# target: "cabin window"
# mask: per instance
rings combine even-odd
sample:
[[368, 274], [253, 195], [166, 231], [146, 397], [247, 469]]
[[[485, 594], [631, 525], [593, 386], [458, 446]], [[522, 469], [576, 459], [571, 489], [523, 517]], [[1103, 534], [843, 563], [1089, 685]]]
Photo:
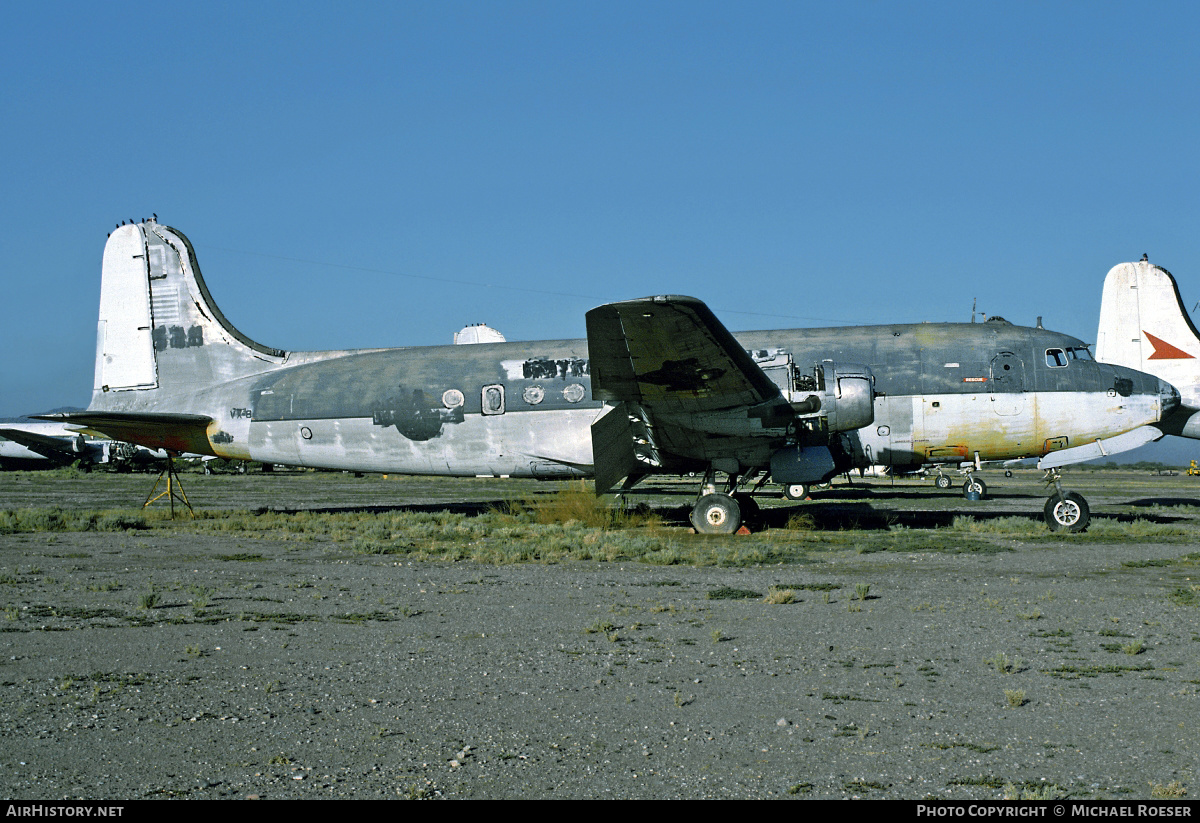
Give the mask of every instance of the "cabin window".
[[1046, 349], [1046, 362], [1049, 367], [1054, 368], [1061, 368], [1068, 366], [1067, 353], [1062, 349], [1058, 348]]
[[485, 415], [495, 415], [504, 413], [504, 389], [503, 385], [490, 385], [482, 387], [482, 413]]

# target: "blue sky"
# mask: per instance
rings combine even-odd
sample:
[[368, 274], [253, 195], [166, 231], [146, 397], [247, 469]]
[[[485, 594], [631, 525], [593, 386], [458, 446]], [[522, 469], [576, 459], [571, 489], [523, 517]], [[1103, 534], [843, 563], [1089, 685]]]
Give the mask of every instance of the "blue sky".
[[127, 7], [91, 3], [7, 4], [0, 39], [0, 260], [5, 288], [0, 311], [0, 417], [86, 403], [91, 389], [101, 253], [107, 232], [121, 221], [151, 215], [189, 235], [218, 305], [245, 334], [277, 348], [313, 349], [444, 343], [465, 323], [487, 322], [515, 340], [583, 336], [583, 312], [602, 302], [658, 293], [688, 293], [706, 300], [731, 329], [970, 319], [973, 299], [981, 311], [1094, 339], [1102, 278], [1110, 266], [1146, 253], [1176, 274], [1189, 307], [1200, 295], [1200, 244], [1196, 244], [1200, 6], [1186, 3], [439, 2], [354, 4], [214, 3]]

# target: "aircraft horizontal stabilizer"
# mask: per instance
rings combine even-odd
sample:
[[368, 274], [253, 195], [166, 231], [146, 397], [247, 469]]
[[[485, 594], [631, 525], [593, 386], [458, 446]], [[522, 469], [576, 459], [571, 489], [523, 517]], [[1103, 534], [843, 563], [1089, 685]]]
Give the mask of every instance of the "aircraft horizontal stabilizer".
[[1142, 426], [1131, 431], [1109, 438], [1096, 440], [1091, 443], [1051, 452], [1040, 459], [1037, 465], [1039, 469], [1051, 469], [1096, 459], [1132, 450], [1163, 437], [1163, 432], [1153, 426]]
[[208, 427], [214, 420], [206, 415], [172, 413], [95, 411], [85, 411], [32, 416], [39, 419], [68, 423], [85, 427], [87, 431], [118, 440], [175, 453], [214, 454], [208, 438]]

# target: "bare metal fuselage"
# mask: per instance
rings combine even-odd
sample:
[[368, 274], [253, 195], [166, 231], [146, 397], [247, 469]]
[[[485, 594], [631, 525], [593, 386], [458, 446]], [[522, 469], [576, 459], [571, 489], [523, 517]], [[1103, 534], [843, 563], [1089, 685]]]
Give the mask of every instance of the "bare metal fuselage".
[[[174, 229], [147, 221], [117, 228], [104, 249], [94, 394], [87, 412], [70, 417], [110, 436], [154, 448], [308, 467], [415, 474], [559, 477], [595, 474], [592, 423], [613, 408], [595, 398], [586, 339], [330, 352], [288, 352], [257, 344], [231, 326], [210, 297], [188, 238]], [[737, 334], [727, 348], [744, 347], [754, 361], [736, 358], [764, 393], [779, 388], [787, 414], [764, 423], [745, 407], [674, 421], [657, 431], [670, 447], [655, 471], [688, 471], [729, 464], [741, 472], [766, 468], [775, 451], [789, 445], [791, 412], [813, 402], [806, 379], [823, 362], [862, 364], [875, 380], [854, 423], [874, 417], [870, 424], [844, 432], [840, 426], [802, 444], [827, 446], [838, 470], [875, 465], [904, 466], [1038, 456], [1153, 424], [1179, 397], [1172, 387], [1140, 371], [1093, 362], [1080, 341], [1054, 332], [991, 321], [977, 324], [931, 324], [762, 331]], [[723, 367], [688, 362], [685, 354], [633, 378], [669, 384], [675, 400], [702, 396]], [[617, 349], [604, 349], [609, 364]]]
[[[415, 474], [555, 477], [592, 473], [591, 424], [605, 409], [592, 399], [586, 340], [570, 340], [305, 354], [301, 365], [281, 364], [262, 373], [211, 386], [199, 394], [157, 392], [152, 404], [130, 403], [129, 410], [185, 412], [210, 416], [208, 452], [218, 456], [301, 466]], [[772, 363], [789, 356], [797, 370], [826, 358], [869, 364], [876, 378], [875, 422], [841, 437], [843, 468], [874, 465], [901, 466], [1037, 456], [1159, 420], [1162, 406], [1159, 383], [1139, 373], [1084, 360], [1069, 360], [1066, 366], [1048, 366], [1047, 352], [1083, 347], [1077, 339], [1044, 330], [989, 323], [983, 324], [931, 324], [748, 332], [735, 335], [751, 353], [770, 353]], [[107, 395], [112, 400], [138, 400], [136, 391]]]

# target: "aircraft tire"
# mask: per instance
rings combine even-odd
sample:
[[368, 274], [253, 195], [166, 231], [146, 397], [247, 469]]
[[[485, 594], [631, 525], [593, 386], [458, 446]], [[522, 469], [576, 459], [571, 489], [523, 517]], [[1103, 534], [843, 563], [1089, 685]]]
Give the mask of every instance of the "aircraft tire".
[[944, 475], [938, 475], [935, 479], [934, 483], [936, 488], [944, 490], [951, 488], [952, 482], [950, 478]]
[[697, 532], [703, 534], [732, 534], [740, 528], [742, 520], [741, 510], [736, 500], [726, 494], [709, 494], [701, 497], [692, 510], [690, 520]]
[[1064, 495], [1056, 494], [1050, 497], [1045, 505], [1044, 512], [1045, 519], [1051, 531], [1066, 531], [1072, 533], [1077, 533], [1085, 530], [1090, 521], [1090, 509], [1084, 497], [1076, 492], [1068, 492]]
[[783, 488], [785, 497], [790, 500], [804, 500], [808, 495], [809, 488], [807, 484], [798, 483], [792, 484], [785, 484]]
[[980, 500], [985, 499], [987, 494], [987, 487], [983, 480], [976, 478], [965, 482], [963, 486], [963, 492], [965, 498], [973, 491], [977, 492]]

